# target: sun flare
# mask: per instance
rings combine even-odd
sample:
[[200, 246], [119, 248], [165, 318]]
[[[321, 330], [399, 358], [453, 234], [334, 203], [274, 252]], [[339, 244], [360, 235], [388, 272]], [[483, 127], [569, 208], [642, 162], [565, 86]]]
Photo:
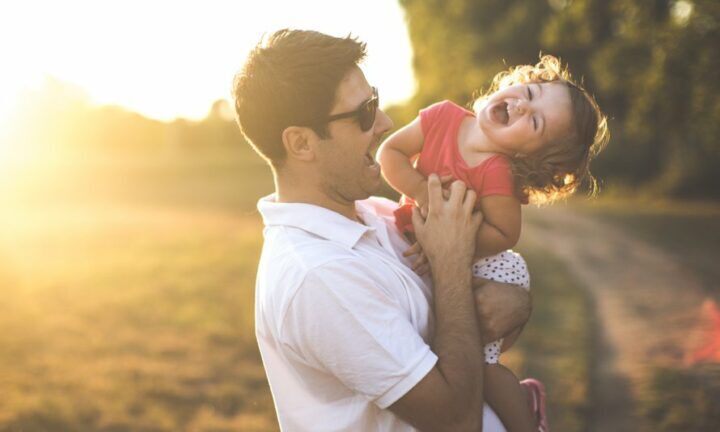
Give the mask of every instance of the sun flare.
[[340, 2], [317, 0], [301, 2], [272, 0], [253, 4], [251, 8], [244, 2], [229, 1], [201, 2], [137, 1], [133, 0], [100, 2], [72, 0], [67, 2], [32, 1], [4, 2], [0, 7], [0, 39], [16, 42], [4, 45], [4, 67], [0, 72], [0, 121], [6, 122], [18, 101], [13, 96], [45, 74], [83, 88], [94, 103], [119, 105], [155, 119], [170, 120], [179, 117], [198, 119], [205, 117], [214, 100], [229, 97], [231, 79], [262, 34], [284, 27], [308, 28], [343, 36], [351, 33], [368, 42], [370, 56], [365, 66], [369, 78], [383, 89], [384, 103], [402, 101], [414, 92], [414, 83], [411, 70], [411, 50], [402, 11], [397, 3], [378, 0], [368, 2], [351, 15]]

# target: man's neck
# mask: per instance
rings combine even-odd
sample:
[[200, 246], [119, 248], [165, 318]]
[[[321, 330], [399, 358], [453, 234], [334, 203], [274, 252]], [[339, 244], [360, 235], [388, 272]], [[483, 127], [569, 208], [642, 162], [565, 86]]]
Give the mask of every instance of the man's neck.
[[275, 178], [276, 200], [282, 203], [299, 203], [315, 205], [338, 213], [354, 221], [362, 223], [361, 219], [359, 218], [355, 208], [355, 203], [340, 199], [334, 199], [316, 188], [303, 188], [298, 186], [296, 181], [292, 186], [288, 186], [289, 182], [280, 181], [276, 175]]

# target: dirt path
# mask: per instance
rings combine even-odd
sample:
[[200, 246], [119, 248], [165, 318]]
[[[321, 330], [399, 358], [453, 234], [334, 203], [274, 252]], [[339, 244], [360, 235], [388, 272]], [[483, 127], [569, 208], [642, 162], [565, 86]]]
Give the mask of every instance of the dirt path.
[[595, 304], [597, 320], [596, 353], [592, 386], [593, 411], [591, 417], [592, 431], [604, 432], [609, 431], [620, 432], [642, 430], [642, 420], [634, 412], [634, 401], [650, 366], [680, 364], [691, 340], [690, 335], [698, 322], [697, 316], [704, 298], [701, 281], [665, 252], [615, 227], [565, 206], [527, 210], [522, 241], [534, 243], [565, 261], [569, 270], [588, 290]]

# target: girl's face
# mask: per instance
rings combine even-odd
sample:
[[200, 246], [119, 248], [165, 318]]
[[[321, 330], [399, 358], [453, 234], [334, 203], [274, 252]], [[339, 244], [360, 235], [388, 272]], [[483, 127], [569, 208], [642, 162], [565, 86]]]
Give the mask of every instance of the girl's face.
[[506, 154], [513, 156], [517, 154], [531, 155], [553, 140], [561, 137], [568, 132], [571, 122], [571, 106], [569, 90], [566, 86], [560, 83], [546, 82], [540, 83], [518, 84], [498, 91], [490, 95], [477, 113], [478, 124], [491, 146]]

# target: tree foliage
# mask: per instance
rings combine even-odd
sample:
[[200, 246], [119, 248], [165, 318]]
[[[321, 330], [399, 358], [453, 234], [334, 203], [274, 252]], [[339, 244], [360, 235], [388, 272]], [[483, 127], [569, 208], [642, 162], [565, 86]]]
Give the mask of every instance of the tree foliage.
[[494, 74], [509, 66], [536, 62], [540, 52], [559, 56], [595, 97], [610, 119], [613, 138], [609, 147], [595, 164], [595, 173], [610, 182], [621, 182], [633, 186], [642, 185], [654, 192], [682, 196], [720, 197], [720, 176], [716, 174], [720, 161], [720, 45], [720, 3], [713, 0], [399, 0], [405, 11], [414, 52], [414, 67], [419, 90], [407, 106], [390, 110], [402, 121], [410, 120], [421, 107], [445, 98], [461, 103], [469, 103], [474, 92], [488, 85]]

